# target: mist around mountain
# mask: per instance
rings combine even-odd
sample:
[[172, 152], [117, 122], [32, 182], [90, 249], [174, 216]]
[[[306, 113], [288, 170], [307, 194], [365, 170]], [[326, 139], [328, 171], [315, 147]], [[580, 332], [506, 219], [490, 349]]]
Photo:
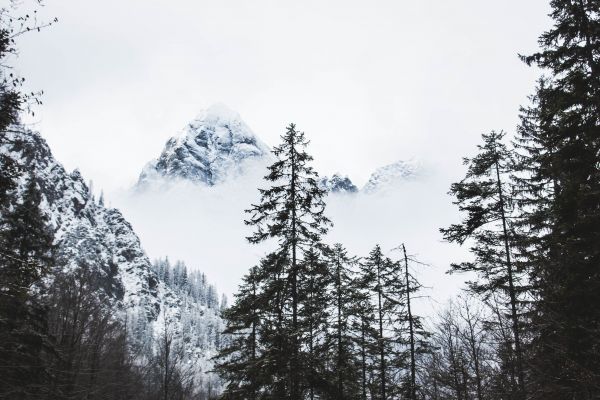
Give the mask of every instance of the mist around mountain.
[[[240, 115], [223, 104], [216, 104], [204, 110], [178, 134], [171, 137], [158, 157], [143, 169], [138, 183], [128, 191], [117, 194], [111, 199], [128, 217], [152, 258], [174, 253], [189, 265], [197, 266], [216, 282], [217, 287], [231, 298], [246, 270], [270, 249], [270, 245], [250, 246], [245, 239], [251, 232], [244, 222], [247, 217], [245, 210], [258, 201], [258, 188], [265, 187], [264, 176], [268, 173], [267, 165], [273, 161], [269, 146], [245, 123]], [[375, 242], [390, 250], [409, 237], [415, 242], [414, 251], [433, 266], [422, 272], [434, 290], [429, 294], [435, 299], [441, 301], [455, 293], [455, 289], [444, 283], [444, 261], [457, 252], [455, 248], [441, 242], [437, 229], [440, 220], [448, 220], [453, 211], [450, 202], [438, 194], [446, 191], [444, 178], [435, 174], [435, 169], [414, 160], [406, 160], [383, 166], [375, 170], [364, 185], [358, 186], [347, 176], [340, 173], [319, 177], [319, 186], [329, 193], [326, 212], [333, 220], [334, 226], [328, 238], [332, 243], [343, 240], [355, 254], [365, 254]], [[424, 302], [423, 308], [432, 309], [431, 302]], [[208, 176], [220, 177], [211, 181]]]

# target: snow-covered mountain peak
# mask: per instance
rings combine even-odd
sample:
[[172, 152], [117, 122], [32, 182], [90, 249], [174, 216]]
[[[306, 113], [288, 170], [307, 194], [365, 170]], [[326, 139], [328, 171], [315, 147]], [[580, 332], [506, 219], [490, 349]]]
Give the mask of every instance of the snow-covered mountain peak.
[[248, 162], [266, 160], [270, 159], [270, 148], [260, 140], [241, 118], [239, 114], [222, 104], [215, 104], [202, 111], [177, 135], [168, 140], [160, 156], [146, 165], [139, 178], [138, 187], [147, 185], [160, 180], [183, 180], [212, 186], [223, 182], [229, 177], [242, 175], [245, 170]]
[[374, 171], [365, 185], [363, 186], [362, 191], [366, 193], [372, 193], [392, 187], [394, 187], [404, 182], [413, 180], [422, 175], [423, 169], [421, 162], [413, 159], [408, 160], [400, 160], [396, 162], [379, 168]]

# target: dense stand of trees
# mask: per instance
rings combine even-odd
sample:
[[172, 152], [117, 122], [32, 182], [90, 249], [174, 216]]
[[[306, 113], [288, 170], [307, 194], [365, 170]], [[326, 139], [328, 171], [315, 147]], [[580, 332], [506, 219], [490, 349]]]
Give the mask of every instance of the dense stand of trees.
[[540, 80], [531, 105], [522, 109], [522, 122], [515, 141], [518, 159], [515, 184], [522, 212], [518, 225], [525, 239], [517, 245], [530, 278], [534, 296], [531, 317], [533, 338], [529, 345], [530, 385], [534, 398], [595, 398], [600, 394], [600, 276], [600, 206], [600, 14], [600, 2], [596, 0], [554, 1], [552, 15], [556, 25], [540, 37], [540, 52], [522, 58], [528, 63], [544, 69], [547, 75]]
[[466, 217], [461, 223], [442, 230], [446, 238], [459, 243], [468, 242], [475, 257], [473, 262], [453, 265], [453, 271], [474, 271], [479, 276], [469, 287], [489, 305], [488, 332], [496, 358], [492, 365], [502, 374], [493, 380], [487, 397], [501, 396], [519, 399], [591, 399], [600, 397], [600, 367], [598, 350], [600, 346], [600, 246], [600, 101], [600, 2], [593, 0], [552, 0], [551, 4], [554, 26], [540, 37], [540, 52], [522, 58], [528, 65], [536, 65], [545, 71], [529, 104], [521, 109], [521, 122], [510, 143], [503, 134], [492, 133], [484, 135], [478, 156], [466, 160], [469, 170], [464, 180], [453, 185], [451, 192]]
[[409, 260], [405, 253], [399, 260], [391, 260], [378, 245], [364, 260], [351, 256], [341, 243], [330, 246], [321, 241], [331, 222], [324, 216], [324, 193], [317, 183], [317, 176], [309, 164], [312, 159], [306, 151], [307, 139], [292, 123], [282, 137], [282, 144], [273, 151], [276, 159], [265, 179], [273, 185], [261, 191], [261, 201], [250, 209], [248, 224], [255, 226], [255, 233], [248, 239], [254, 243], [274, 238], [279, 245], [248, 273], [233, 304], [225, 314], [228, 321], [226, 333], [235, 338], [225, 346], [218, 359], [217, 369], [225, 378], [227, 385], [222, 397], [230, 399], [284, 398], [297, 399], [311, 398], [352, 399], [405, 397], [415, 399], [420, 391], [417, 380], [417, 365], [428, 347], [428, 337], [419, 318], [411, 308], [411, 295], [420, 289], [420, 285], [409, 271]]
[[[471, 260], [451, 264], [450, 272], [470, 274], [465, 294], [446, 305], [426, 322], [414, 312], [421, 287], [413, 272], [420, 264], [410, 258], [404, 245], [389, 254], [376, 245], [368, 255], [354, 256], [341, 244], [329, 245], [322, 240], [331, 224], [325, 215], [325, 195], [313, 170], [305, 136], [291, 123], [274, 153], [276, 160], [265, 179], [271, 186], [260, 191], [260, 201], [249, 209], [247, 223], [255, 228], [249, 242], [274, 241], [277, 247], [248, 272], [230, 308], [201, 274], [188, 272], [184, 264], [155, 261], [154, 272], [186, 301], [222, 311], [227, 323], [223, 332], [217, 323], [201, 335], [191, 327], [198, 326], [198, 310], [193, 308], [183, 317], [183, 340], [178, 339], [164, 315], [157, 335], [145, 335], [146, 324], [140, 316], [114, 317], [109, 296], [98, 290], [97, 277], [89, 273], [91, 260], [77, 260], [77, 268], [66, 269], [43, 210], [39, 178], [19, 170], [7, 155], [0, 158], [0, 399], [184, 399], [220, 397], [224, 399], [460, 399], [596, 399], [600, 397], [600, 86], [600, 0], [551, 0], [554, 26], [540, 37], [540, 51], [522, 59], [546, 71], [528, 105], [521, 109], [521, 122], [515, 135], [495, 132], [484, 134], [476, 156], [465, 159], [466, 177], [449, 188], [464, 219], [440, 230], [446, 240], [470, 247]], [[14, 77], [2, 63], [0, 89], [0, 140], [29, 101], [20, 91], [21, 79]], [[213, 340], [220, 348], [216, 368], [226, 386], [221, 391], [216, 380], [200, 378], [183, 343], [196, 340], [197, 347]], [[14, 51], [14, 37], [22, 32], [10, 26], [8, 10], [0, 10], [0, 61]]]

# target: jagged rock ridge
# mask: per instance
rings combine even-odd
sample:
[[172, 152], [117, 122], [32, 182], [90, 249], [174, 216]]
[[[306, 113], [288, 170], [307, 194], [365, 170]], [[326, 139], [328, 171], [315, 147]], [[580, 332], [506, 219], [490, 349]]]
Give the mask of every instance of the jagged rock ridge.
[[328, 192], [333, 193], [347, 193], [351, 194], [360, 192], [369, 194], [397, 187], [403, 183], [409, 181], [414, 180], [423, 175], [423, 166], [418, 162], [413, 160], [405, 161], [401, 160], [379, 168], [374, 171], [365, 185], [359, 190], [347, 176], [343, 176], [339, 174], [335, 174], [331, 177], [325, 176], [319, 180], [319, 186]]

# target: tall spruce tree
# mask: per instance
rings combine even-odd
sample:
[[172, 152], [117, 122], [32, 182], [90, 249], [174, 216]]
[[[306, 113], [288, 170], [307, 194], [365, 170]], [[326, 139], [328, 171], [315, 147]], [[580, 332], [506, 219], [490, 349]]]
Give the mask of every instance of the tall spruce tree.
[[223, 395], [223, 399], [243, 399], [254, 400], [258, 398], [259, 392], [260, 370], [257, 364], [259, 357], [258, 328], [259, 330], [260, 317], [258, 313], [258, 296], [257, 267], [253, 267], [245, 277], [236, 294], [234, 304], [223, 312], [223, 316], [227, 323], [224, 334], [228, 336], [228, 342], [221, 350], [215, 368], [228, 384]]
[[391, 351], [391, 339], [389, 330], [389, 322], [395, 315], [398, 309], [398, 303], [394, 296], [397, 272], [393, 262], [383, 254], [381, 247], [377, 244], [359, 266], [361, 286], [368, 291], [375, 316], [375, 335], [373, 339], [375, 346], [377, 359], [376, 364], [378, 388], [377, 393], [377, 398], [383, 400], [387, 399], [390, 393], [391, 379], [389, 371], [390, 363], [389, 358]]
[[355, 283], [356, 287], [353, 295], [355, 295], [353, 327], [355, 346], [359, 354], [360, 386], [360, 399], [366, 400], [371, 393], [378, 392], [377, 388], [372, 388], [373, 375], [375, 371], [375, 363], [379, 348], [376, 340], [378, 333], [373, 305], [371, 300], [372, 294], [368, 287], [368, 282], [364, 282], [359, 275]]
[[306, 252], [300, 272], [300, 317], [303, 322], [303, 364], [306, 371], [306, 380], [309, 399], [321, 398], [328, 392], [329, 388], [327, 369], [328, 364], [327, 341], [325, 340], [329, 326], [330, 309], [326, 306], [332, 302], [332, 294], [328, 285], [330, 273], [323, 246], [312, 247]]
[[280, 253], [272, 252], [263, 258], [259, 266], [252, 269], [251, 273], [246, 276], [235, 297], [235, 303], [222, 314], [226, 320], [227, 343], [220, 351], [216, 358], [216, 371], [228, 382], [222, 396], [226, 399], [284, 398], [289, 395], [289, 345], [289, 320], [286, 316], [283, 301], [286, 290], [286, 283], [281, 277], [283, 268], [287, 261]]
[[539, 37], [540, 52], [522, 58], [528, 64], [542, 68], [547, 73], [540, 81], [530, 106], [523, 108], [517, 143], [519, 151], [519, 200], [523, 211], [521, 228], [529, 235], [522, 247], [536, 290], [533, 319], [534, 339], [532, 346], [531, 377], [533, 385], [533, 398], [556, 399], [572, 398], [587, 399], [600, 398], [600, 248], [600, 73], [600, 0], [551, 0], [554, 26]]
[[512, 191], [510, 175], [515, 167], [511, 152], [503, 142], [505, 134], [493, 132], [482, 135], [483, 144], [478, 146], [479, 153], [471, 159], [465, 157], [464, 162], [468, 167], [466, 177], [458, 183], [452, 184], [450, 192], [456, 199], [455, 203], [461, 212], [466, 213], [465, 219], [459, 224], [454, 224], [445, 229], [440, 229], [446, 240], [462, 244], [470, 240], [472, 244], [470, 249], [476, 259], [471, 262], [453, 263], [451, 272], [475, 272], [478, 279], [468, 283], [472, 291], [485, 297], [495, 294], [504, 295], [510, 311], [516, 359], [518, 391], [521, 397], [525, 396], [525, 376], [519, 319], [520, 311], [519, 295], [523, 290], [519, 283], [519, 275], [521, 271], [517, 271], [511, 257], [515, 238], [513, 224], [511, 219], [514, 209], [511, 195]]
[[349, 255], [346, 249], [339, 243], [333, 246], [328, 253], [329, 274], [331, 298], [330, 327], [326, 340], [328, 344], [333, 370], [331, 374], [332, 391], [328, 398], [340, 400], [358, 398], [360, 388], [358, 384], [360, 380], [357, 360], [354, 348], [353, 326], [352, 322], [355, 317], [357, 309], [356, 300], [356, 288], [353, 268], [357, 263], [357, 259]]
[[277, 249], [261, 263], [257, 275], [257, 282], [260, 288], [257, 307], [263, 317], [259, 334], [260, 341], [266, 350], [260, 356], [259, 364], [264, 374], [270, 377], [269, 382], [260, 382], [260, 390], [267, 396], [300, 400], [306, 392], [308, 377], [311, 373], [303, 362], [303, 345], [307, 321], [300, 318], [301, 284], [298, 279], [304, 275], [306, 254], [320, 242], [321, 236], [327, 232], [330, 222], [324, 215], [325, 204], [323, 200], [325, 193], [318, 185], [316, 173], [310, 165], [312, 158], [305, 150], [309, 143], [303, 132], [297, 131], [295, 124], [290, 124], [281, 138], [283, 143], [272, 150], [276, 160], [270, 167], [265, 180], [271, 184], [270, 188], [260, 190], [260, 203], [252, 206], [247, 212], [250, 216], [246, 223], [254, 227], [255, 231], [248, 239], [250, 243], [258, 243], [268, 240], [277, 241]]

